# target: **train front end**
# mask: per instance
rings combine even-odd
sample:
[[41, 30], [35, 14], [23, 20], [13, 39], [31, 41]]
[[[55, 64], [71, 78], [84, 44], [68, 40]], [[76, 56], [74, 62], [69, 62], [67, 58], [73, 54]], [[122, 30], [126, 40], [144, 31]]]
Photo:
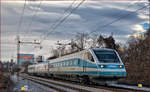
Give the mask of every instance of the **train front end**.
[[114, 79], [115, 80], [117, 79], [126, 77], [126, 70], [124, 65], [120, 57], [119, 58], [119, 54], [116, 51], [111, 49], [107, 49], [101, 48], [102, 49], [96, 48], [95, 49], [91, 49], [91, 50], [93, 54], [94, 59], [96, 62], [98, 70], [98, 79], [103, 79], [110, 80]]

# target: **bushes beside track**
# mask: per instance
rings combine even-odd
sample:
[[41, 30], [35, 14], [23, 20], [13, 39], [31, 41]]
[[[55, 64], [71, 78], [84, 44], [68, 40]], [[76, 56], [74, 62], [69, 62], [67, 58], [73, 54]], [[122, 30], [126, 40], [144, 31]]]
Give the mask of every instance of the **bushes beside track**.
[[150, 30], [149, 33], [144, 34], [139, 36], [140, 37], [131, 37], [131, 38], [128, 42], [128, 46], [123, 48], [125, 50], [121, 51], [120, 50], [120, 55], [126, 67], [127, 73], [127, 78], [121, 79], [120, 78], [119, 82], [124, 83], [137, 85], [138, 83], [142, 83], [143, 85], [150, 86], [149, 84], [150, 82], [150, 49], [149, 45], [150, 39]]

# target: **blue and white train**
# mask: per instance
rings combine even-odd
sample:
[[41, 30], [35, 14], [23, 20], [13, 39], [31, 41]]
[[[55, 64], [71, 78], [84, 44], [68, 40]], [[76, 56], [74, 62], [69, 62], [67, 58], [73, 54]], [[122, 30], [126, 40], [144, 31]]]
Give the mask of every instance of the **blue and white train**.
[[108, 83], [112, 81], [115, 81], [120, 78], [126, 77], [126, 70], [124, 65], [121, 59], [116, 51], [112, 49], [102, 48], [90, 48], [92, 49], [85, 50], [58, 58], [47, 61], [40, 63], [28, 66], [28, 73], [33, 75], [44, 76], [53, 77], [68, 78], [81, 80], [83, 82], [90, 82], [88, 81], [97, 82], [103, 82]]

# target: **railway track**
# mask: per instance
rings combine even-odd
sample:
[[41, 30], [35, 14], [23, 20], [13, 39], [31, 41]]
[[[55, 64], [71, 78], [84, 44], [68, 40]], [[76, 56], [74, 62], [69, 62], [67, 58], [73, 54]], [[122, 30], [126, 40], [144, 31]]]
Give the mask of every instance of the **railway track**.
[[[104, 87], [92, 85], [85, 85], [77, 83], [71, 82], [69, 84], [68, 80], [66, 83], [66, 81], [58, 80], [57, 81], [55, 80], [42, 78], [40, 77], [31, 76], [24, 74], [20, 76], [24, 78], [25, 78], [25, 79], [33, 81], [37, 83], [48, 87], [56, 91], [57, 92], [61, 92], [59, 91], [64, 92], [141, 92], [141, 90], [137, 90], [133, 89], [132, 90], [121, 88], [113, 87], [111, 84], [111, 87]], [[143, 92], [145, 92], [144, 90]]]

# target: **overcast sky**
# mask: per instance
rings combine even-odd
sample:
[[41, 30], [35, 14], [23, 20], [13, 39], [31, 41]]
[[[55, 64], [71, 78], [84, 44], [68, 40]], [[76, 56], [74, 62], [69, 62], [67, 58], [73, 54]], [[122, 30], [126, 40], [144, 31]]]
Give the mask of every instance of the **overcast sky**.
[[[71, 39], [74, 38], [76, 33], [79, 32], [89, 33], [93, 31], [97, 31], [93, 33], [95, 34], [99, 34], [100, 33], [105, 36], [106, 36], [110, 35], [112, 31], [113, 33], [116, 41], [124, 44], [128, 40], [129, 36], [133, 35], [135, 36], [140, 33], [144, 33], [148, 27], [148, 21], [149, 17], [148, 16], [149, 12], [148, 7], [134, 13], [133, 12], [147, 5], [148, 5], [148, 1], [139, 0], [135, 1], [123, 1], [119, 2], [113, 1], [114, 2], [108, 1], [109, 2], [95, 1], [86, 1], [75, 11], [53, 32], [51, 32], [52, 30], [50, 29], [53, 24], [57, 24], [60, 17], [68, 15], [71, 9], [71, 8], [67, 9], [72, 3], [74, 1], [42, 1], [41, 6], [42, 7], [38, 7], [40, 3], [41, 2], [27, 2], [26, 5], [23, 16], [19, 32], [17, 30], [23, 9], [24, 1], [14, 1], [16, 2], [9, 1], [5, 1], [3, 0], [1, 4], [1, 36], [2, 34], [1, 41], [1, 55], [2, 61], [10, 60], [11, 58], [15, 59], [16, 55], [16, 34], [20, 34], [21, 41], [32, 41], [36, 39], [39, 40], [43, 39], [43, 38], [47, 33], [48, 35], [46, 38], [42, 43], [43, 49], [35, 48], [38, 45], [21, 45], [21, 53], [26, 53], [38, 55], [40, 55], [38, 54], [45, 55], [46, 58], [49, 54], [51, 46], [55, 47], [55, 43], [59, 40], [66, 42]], [[102, 26], [111, 22], [117, 19], [121, 16], [124, 16], [128, 14], [130, 14], [130, 16], [128, 16], [104, 28], [101, 28]], [[81, 1], [76, 1], [72, 6], [72, 8], [76, 7]], [[68, 12], [63, 13], [65, 12], [63, 11], [68, 10]], [[35, 11], [39, 11], [37, 12], [35, 14]], [[36, 14], [36, 16], [32, 16]]]

